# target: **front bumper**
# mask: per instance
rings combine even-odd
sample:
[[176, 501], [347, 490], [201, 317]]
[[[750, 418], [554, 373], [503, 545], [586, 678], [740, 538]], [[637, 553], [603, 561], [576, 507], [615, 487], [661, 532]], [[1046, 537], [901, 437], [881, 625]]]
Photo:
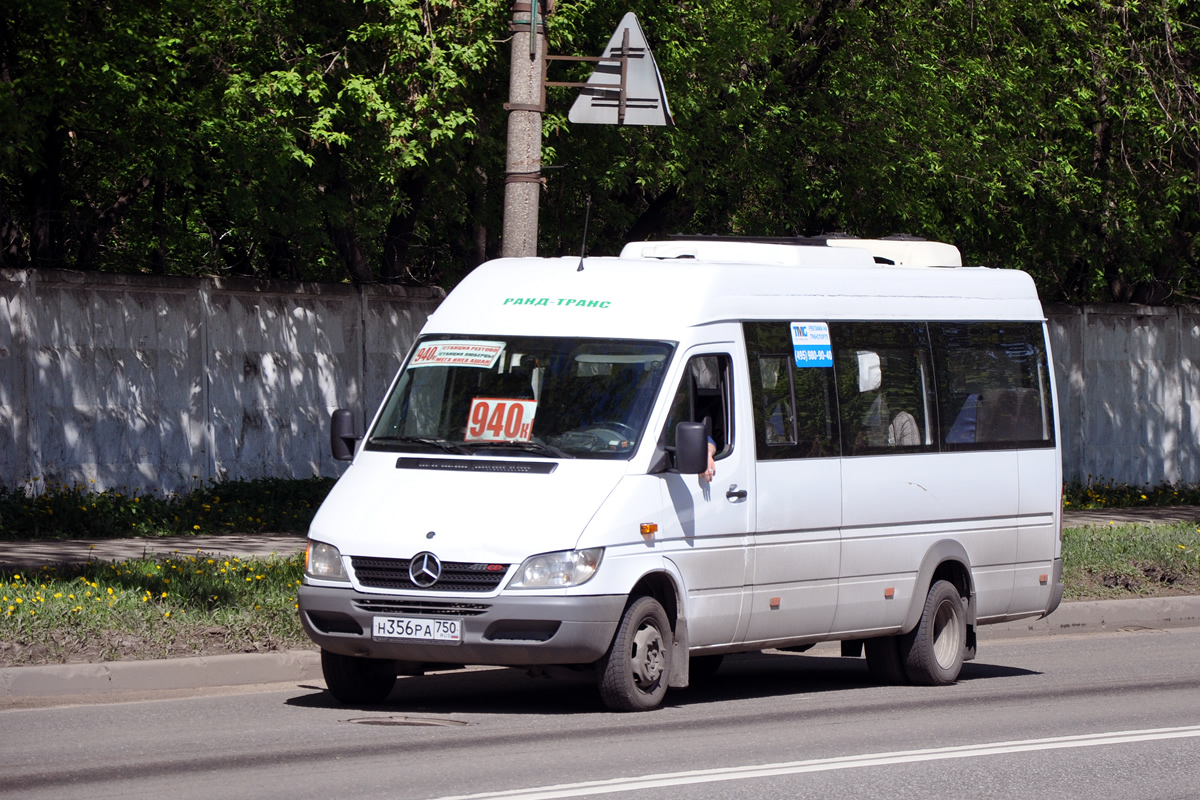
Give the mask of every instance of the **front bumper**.
[[[414, 662], [512, 666], [592, 663], [606, 653], [627, 602], [625, 596], [533, 596], [448, 599], [418, 596], [363, 593], [350, 588], [299, 586], [299, 612], [305, 632], [322, 648], [342, 655]], [[462, 642], [455, 644], [418, 641], [374, 641], [371, 635], [373, 617], [379, 614], [413, 617], [459, 617], [463, 623]]]

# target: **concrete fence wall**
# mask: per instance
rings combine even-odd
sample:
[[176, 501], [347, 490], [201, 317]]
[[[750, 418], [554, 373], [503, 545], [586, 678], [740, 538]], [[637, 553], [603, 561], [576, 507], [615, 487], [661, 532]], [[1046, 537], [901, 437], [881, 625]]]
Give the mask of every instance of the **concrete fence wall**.
[[1049, 322], [1060, 404], [1065, 479], [1078, 482], [1108, 480], [1131, 484], [1200, 483], [1200, 308], [1121, 305], [1060, 306], [1049, 304], [1045, 308]]
[[[11, 488], [29, 480], [83, 483], [94, 488], [181, 491], [208, 479], [337, 475], [340, 467], [328, 456], [328, 419], [332, 408], [347, 407], [369, 414], [380, 401], [402, 357], [442, 295], [439, 290], [224, 279], [198, 279], [52, 271], [0, 270], [0, 483]], [[1200, 309], [1105, 305], [1077, 307], [1047, 305], [1059, 394], [1065, 477], [1070, 481], [1113, 480], [1131, 484], [1200, 483]]]
[[365, 410], [377, 404], [418, 331], [442, 297], [441, 290], [209, 278], [199, 279], [36, 270], [0, 270], [0, 481], [11, 488], [27, 480], [81, 483], [95, 488], [182, 491], [209, 479], [336, 475], [339, 467], [328, 455], [329, 412], [337, 407]]

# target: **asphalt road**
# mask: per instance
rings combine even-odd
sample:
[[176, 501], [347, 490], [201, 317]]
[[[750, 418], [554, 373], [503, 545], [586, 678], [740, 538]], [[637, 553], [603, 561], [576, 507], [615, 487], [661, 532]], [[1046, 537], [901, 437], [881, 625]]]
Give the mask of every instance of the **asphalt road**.
[[356, 709], [336, 706], [318, 681], [245, 687], [96, 697], [84, 704], [0, 710], [0, 796], [30, 798], [352, 797], [427, 798], [573, 797], [738, 798], [788, 797], [989, 798], [1193, 798], [1200, 784], [1200, 627], [986, 641], [956, 686], [937, 688], [872, 686], [861, 659], [841, 659], [835, 646], [823, 645], [808, 653], [731, 657], [710, 684], [669, 693], [665, 708], [646, 714], [607, 714], [591, 685], [529, 677], [515, 670], [479, 670], [401, 679], [388, 706]]

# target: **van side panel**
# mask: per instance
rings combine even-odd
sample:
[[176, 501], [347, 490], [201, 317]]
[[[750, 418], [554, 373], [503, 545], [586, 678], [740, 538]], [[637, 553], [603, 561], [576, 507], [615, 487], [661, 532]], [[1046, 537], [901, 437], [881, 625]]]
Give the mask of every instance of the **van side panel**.
[[826, 634], [831, 630], [838, 601], [838, 573], [840, 562], [841, 486], [839, 458], [827, 459], [761, 461], [756, 464], [757, 514], [750, 606], [751, 614], [746, 640], [750, 642]]
[[845, 458], [843, 462], [843, 515], [841, 577], [834, 633], [900, 629], [914, 594], [928, 588], [915, 586], [917, 572], [930, 546], [946, 537], [960, 542], [967, 552], [974, 579], [979, 615], [1006, 613], [1011, 598], [1018, 531], [1016, 515], [1018, 492], [1015, 451], [942, 454], [903, 454]]
[[1019, 450], [1020, 503], [1020, 522], [1013, 599], [1008, 613], [1022, 615], [1045, 612], [1048, 604], [1054, 576], [1053, 562], [1059, 553], [1057, 506], [1060, 502], [1059, 494], [1061, 481], [1058, 477], [1058, 453], [1054, 450]]

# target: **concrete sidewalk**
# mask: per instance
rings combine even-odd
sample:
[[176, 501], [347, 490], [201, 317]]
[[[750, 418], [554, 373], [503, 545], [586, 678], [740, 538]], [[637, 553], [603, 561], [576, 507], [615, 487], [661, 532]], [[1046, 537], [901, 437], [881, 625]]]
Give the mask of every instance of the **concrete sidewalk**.
[[48, 565], [85, 563], [89, 561], [119, 561], [149, 557], [187, 557], [201, 553], [232, 557], [267, 557], [273, 555], [290, 556], [304, 551], [308, 539], [302, 534], [247, 534], [215, 536], [182, 536], [155, 538], [0, 541], [0, 568], [32, 569]]

